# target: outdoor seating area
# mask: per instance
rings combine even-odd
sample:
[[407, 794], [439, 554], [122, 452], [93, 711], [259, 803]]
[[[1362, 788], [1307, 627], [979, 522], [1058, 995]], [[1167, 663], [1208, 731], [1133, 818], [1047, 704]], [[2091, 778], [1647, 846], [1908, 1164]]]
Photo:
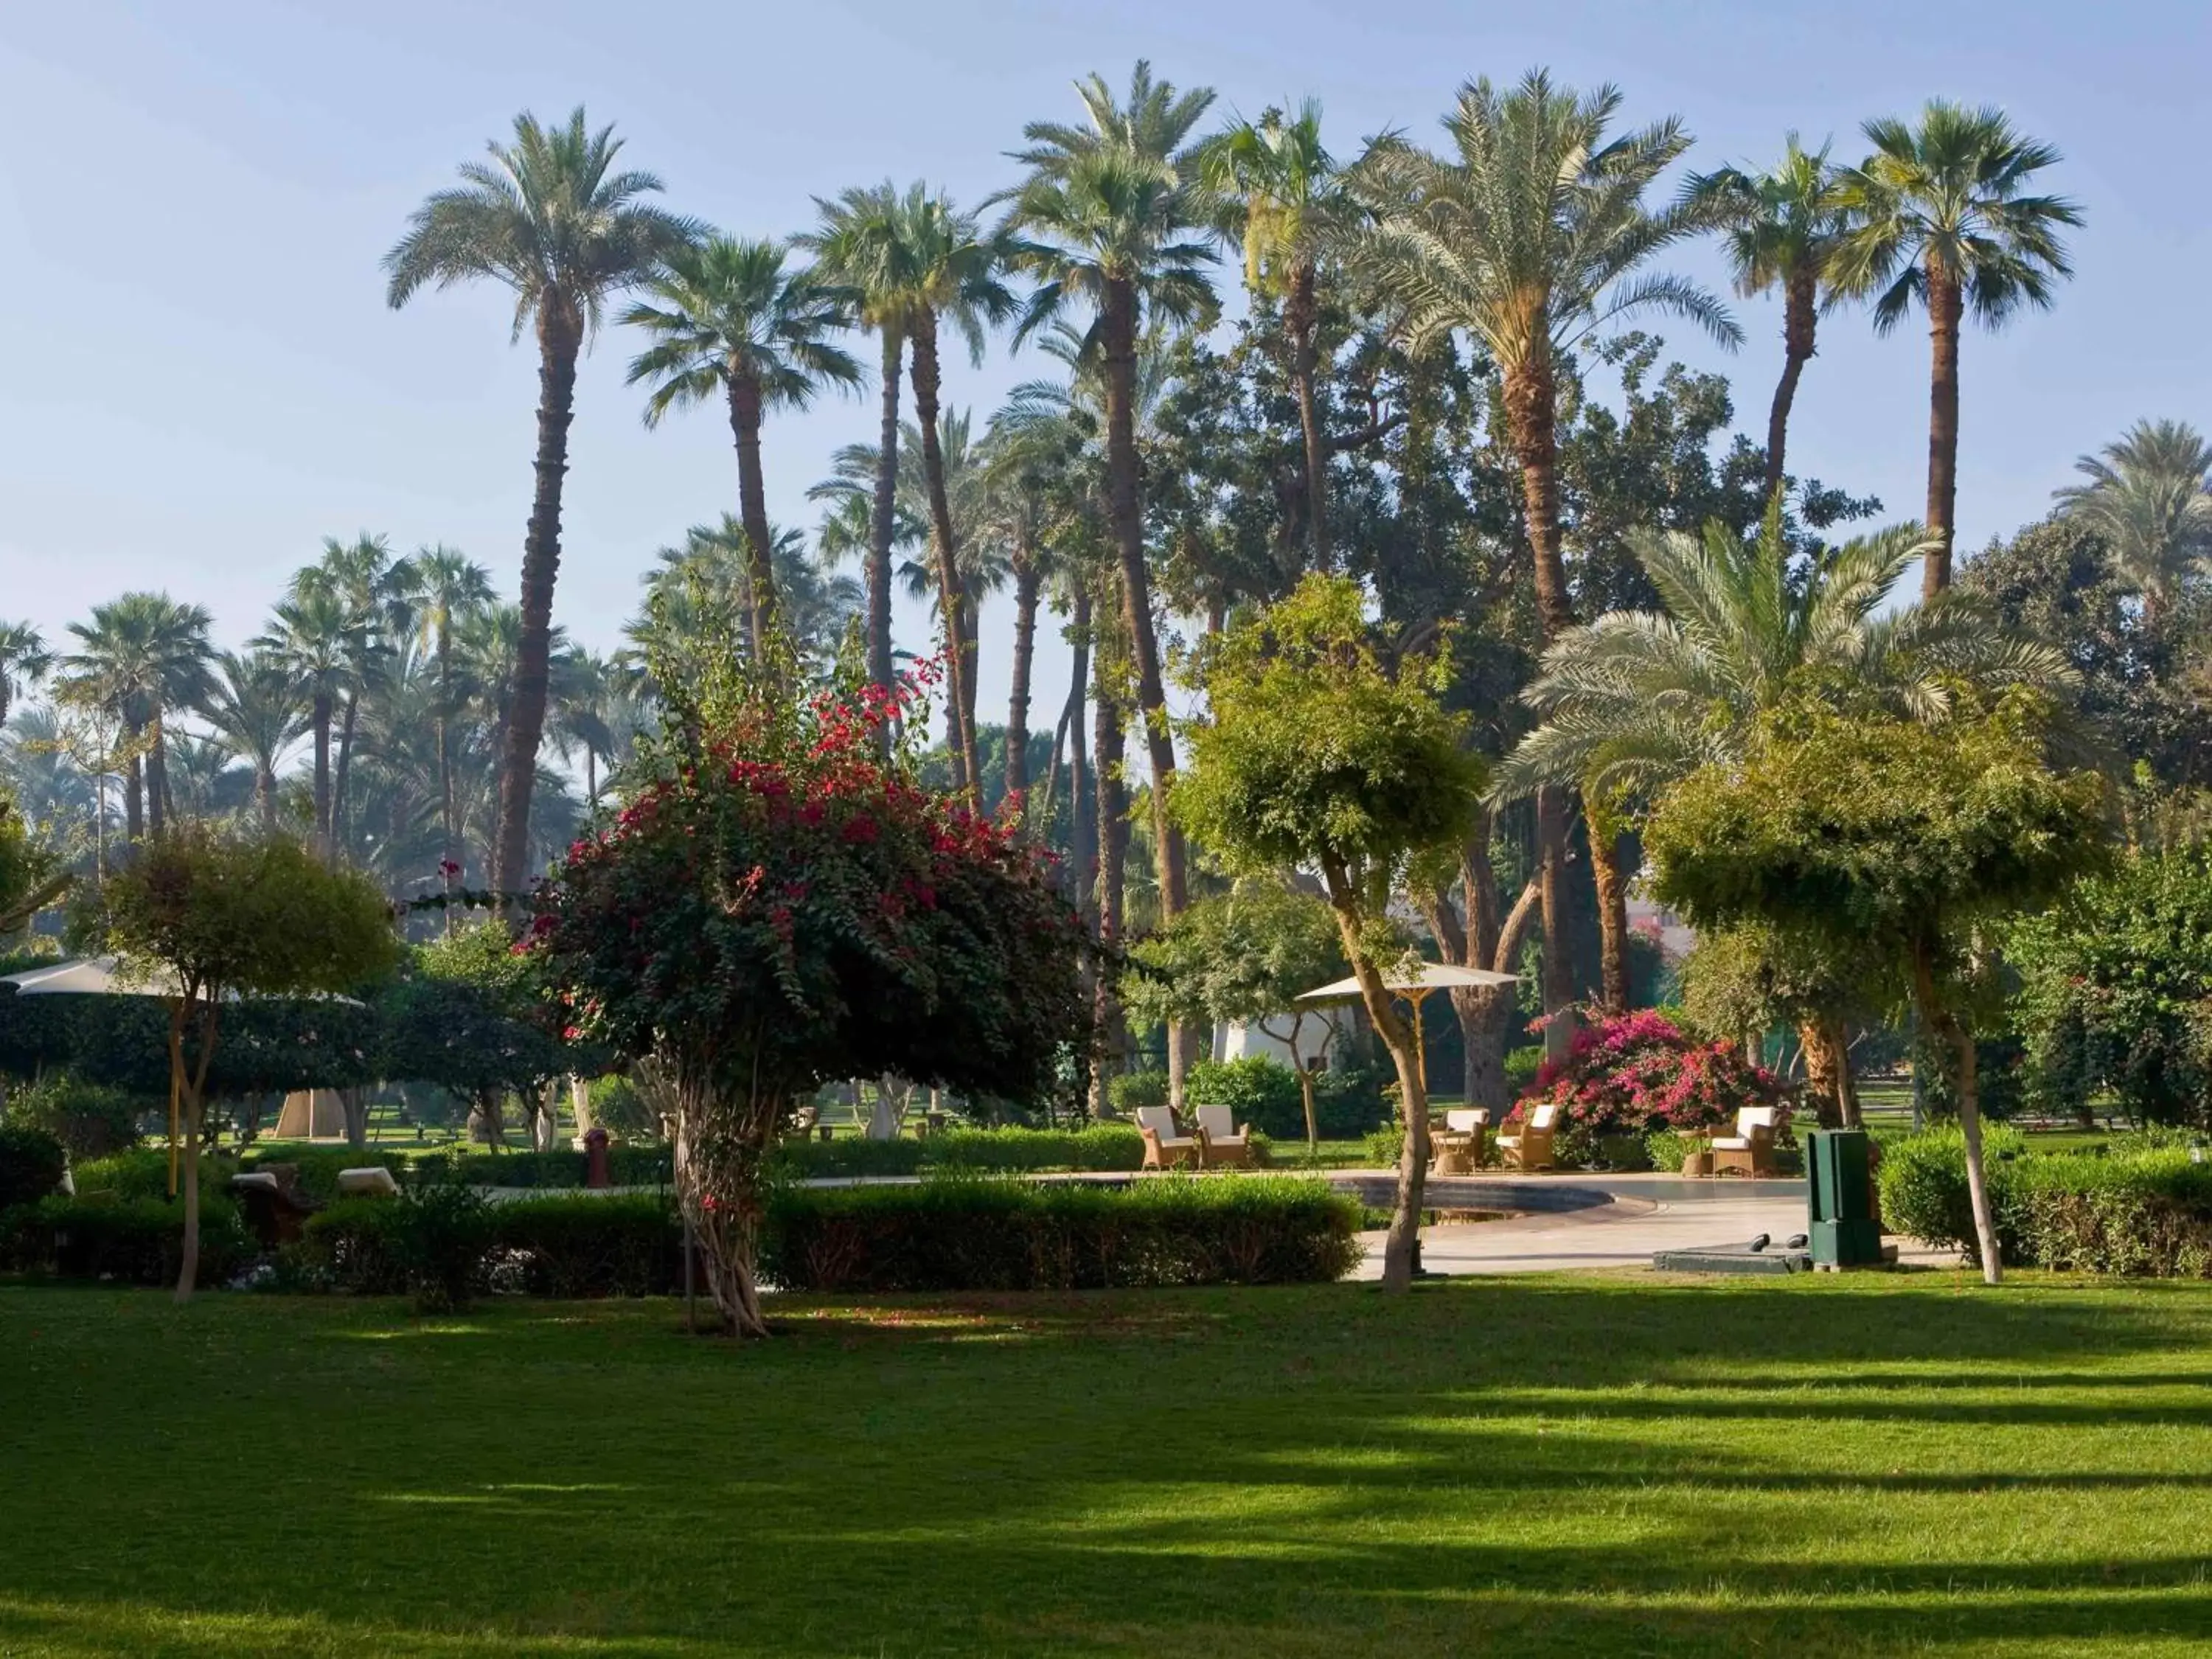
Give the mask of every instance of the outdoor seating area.
[[1170, 1106], [1150, 1105], [1138, 1108], [1135, 1115], [1145, 1148], [1142, 1170], [1158, 1171], [1178, 1169], [1210, 1170], [1250, 1167], [1255, 1162], [1255, 1144], [1249, 1126], [1237, 1122], [1230, 1108], [1219, 1105], [1199, 1105], [1194, 1109], [1194, 1125], [1187, 1129]]

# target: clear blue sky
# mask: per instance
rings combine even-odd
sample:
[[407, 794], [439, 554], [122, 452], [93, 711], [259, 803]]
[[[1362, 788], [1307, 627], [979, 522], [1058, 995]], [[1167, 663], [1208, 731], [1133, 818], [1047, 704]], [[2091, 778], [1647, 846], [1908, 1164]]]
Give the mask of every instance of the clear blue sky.
[[[439, 540], [463, 546], [513, 590], [531, 481], [535, 350], [507, 343], [507, 307], [495, 291], [428, 295], [399, 314], [386, 309], [379, 261], [414, 206], [525, 106], [554, 117], [580, 100], [628, 137], [627, 160], [663, 175], [672, 205], [747, 234], [787, 233], [811, 222], [811, 196], [875, 179], [925, 177], [972, 201], [1003, 184], [1024, 120], [1073, 115], [1072, 78], [1096, 68], [1118, 83], [1140, 54], [1176, 82], [1218, 88], [1224, 111], [1318, 94], [1339, 150], [1389, 125], [1426, 136], [1462, 79], [1547, 64], [1567, 82], [1618, 82], [1633, 121], [1678, 112], [1698, 138], [1693, 165], [1771, 158], [1790, 128], [1856, 157], [1863, 118], [1913, 110], [1929, 94], [1996, 102], [2067, 155], [2053, 182], [2087, 210], [2058, 309], [1965, 343], [1960, 520], [1966, 547], [2039, 514], [2075, 457], [2145, 414], [2211, 421], [2212, 354], [2200, 307], [2212, 252], [2200, 159], [2203, 71], [2212, 60], [2212, 7], [2170, 0], [1664, 4], [1613, 0], [1513, 8], [1441, 0], [1360, 5], [1127, 0], [1116, 3], [583, 4], [568, 0], [23, 3], [0, 12], [0, 102], [12, 125], [0, 209], [0, 617], [62, 626], [122, 589], [153, 586], [210, 605], [226, 644], [252, 634], [283, 580], [328, 535], [381, 530], [402, 550]], [[556, 618], [587, 644], [611, 648], [653, 550], [735, 502], [734, 468], [723, 422], [702, 411], [648, 434], [621, 379], [631, 343], [611, 331], [586, 364], [579, 391]], [[1891, 518], [1918, 515], [1924, 469], [1926, 338], [1917, 322], [1883, 343], [1850, 315], [1831, 321], [1798, 399], [1792, 469], [1883, 498]], [[873, 437], [872, 404], [854, 398], [771, 426], [765, 444], [772, 514], [812, 524], [803, 494], [837, 443]], [[1758, 431], [1778, 361], [1778, 316], [1760, 302], [1738, 305], [1751, 340], [1730, 362], [1741, 424]], [[949, 398], [983, 408], [1042, 364], [999, 354], [980, 371], [949, 368]], [[987, 618], [983, 697], [1003, 707], [1005, 620]], [[1065, 691], [1060, 653], [1048, 644], [1039, 667], [1044, 709]], [[1701, 365], [1720, 355], [1679, 331], [1669, 345]], [[1676, 263], [1717, 280], [1703, 249]], [[902, 643], [923, 642], [919, 611], [903, 618]]]

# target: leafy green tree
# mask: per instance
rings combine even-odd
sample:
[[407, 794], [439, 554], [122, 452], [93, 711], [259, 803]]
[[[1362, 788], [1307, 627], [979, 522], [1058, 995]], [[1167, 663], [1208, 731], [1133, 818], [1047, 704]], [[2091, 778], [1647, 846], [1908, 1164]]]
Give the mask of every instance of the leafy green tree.
[[1747, 760], [1704, 767], [1668, 792], [1644, 831], [1656, 896], [1701, 929], [1758, 922], [1820, 949], [1893, 967], [1907, 983], [1923, 1028], [1950, 1048], [1982, 1267], [1990, 1284], [2002, 1268], [1982, 1161], [1974, 1026], [1992, 963], [1996, 929], [2014, 916], [2057, 898], [2081, 872], [2099, 869], [2107, 856], [2103, 780], [2094, 772], [2060, 773], [2046, 764], [2044, 701], [2020, 690], [1985, 711], [1966, 705], [1937, 725], [1801, 707], [1770, 719]]
[[72, 942], [85, 951], [118, 957], [125, 972], [158, 989], [167, 1005], [170, 1081], [184, 1125], [184, 1248], [176, 1299], [185, 1302], [192, 1293], [198, 1267], [199, 1211], [198, 1171], [203, 1103], [226, 1000], [234, 995], [298, 995], [346, 992], [385, 969], [396, 950], [386, 900], [370, 882], [350, 873], [327, 870], [307, 848], [283, 838], [232, 839], [203, 826], [172, 827], [143, 843], [133, 862], [82, 895], [71, 919]]
[[610, 125], [591, 132], [580, 106], [563, 125], [548, 127], [526, 112], [515, 118], [514, 143], [488, 144], [489, 161], [463, 164], [459, 186], [434, 193], [412, 216], [408, 231], [386, 257], [389, 304], [398, 309], [424, 289], [489, 279], [515, 295], [514, 333], [534, 325], [541, 357], [535, 492], [526, 540], [520, 587], [522, 624], [502, 759], [493, 885], [505, 890], [519, 884], [524, 873], [538, 752], [545, 716], [551, 648], [551, 607], [560, 554], [560, 517], [578, 358], [610, 295], [646, 280], [672, 252], [696, 238], [697, 227], [641, 199], [662, 188], [653, 174], [616, 168], [621, 146]]
[[1937, 544], [1923, 563], [1923, 596], [1932, 596], [1950, 584], [1955, 525], [1960, 337], [1966, 314], [1995, 329], [2026, 306], [2042, 309], [2052, 303], [2055, 281], [2072, 274], [2059, 230], [2082, 223], [2079, 206], [2064, 198], [2028, 193], [2035, 176], [2060, 161], [2057, 149], [2024, 137], [1996, 107], [1972, 108], [1941, 99], [1929, 100], [1915, 125], [1893, 118], [1869, 121], [1863, 129], [1874, 152], [1839, 182], [1842, 207], [1853, 222], [1835, 263], [1835, 278], [1850, 288], [1873, 293], [1875, 331], [1887, 334], [1917, 305], [1927, 310], [1931, 339], [1929, 455], [1925, 525]]
[[[1406, 331], [1415, 346], [1460, 331], [1482, 341], [1499, 370], [1507, 436], [1521, 465], [1524, 516], [1544, 638], [1557, 640], [1577, 621], [1563, 562], [1558, 443], [1559, 359], [1602, 324], [1649, 309], [1685, 317], [1729, 347], [1742, 334], [1717, 298], [1685, 277], [1639, 271], [1660, 251], [1711, 225], [1716, 210], [1693, 197], [1654, 210], [1644, 195], [1692, 143], [1677, 118], [1608, 138], [1622, 96], [1610, 85], [1578, 95], [1536, 70], [1509, 91], [1482, 79], [1464, 86], [1444, 124], [1451, 151], [1442, 158], [1392, 137], [1377, 142], [1359, 164], [1361, 188], [1379, 222], [1365, 240], [1364, 261], [1380, 288], [1406, 308]], [[1544, 886], [1546, 1011], [1555, 1013], [1573, 999], [1568, 958], [1565, 804], [1547, 790], [1538, 799]], [[1612, 826], [1593, 817], [1589, 841], [1607, 986], [1626, 982], [1626, 890]]]
[[1784, 301], [1784, 368], [1771, 404], [1765, 451], [1765, 496], [1769, 501], [1784, 487], [1787, 426], [1802, 372], [1814, 354], [1820, 313], [1856, 295], [1840, 277], [1839, 252], [1853, 220], [1837, 171], [1828, 161], [1828, 146], [1808, 154], [1791, 133], [1782, 161], [1768, 172], [1751, 173], [1729, 167], [1692, 177], [1687, 193], [1720, 221], [1737, 292], [1749, 297], [1779, 289]]
[[33, 833], [13, 800], [0, 793], [0, 940], [21, 932], [37, 913], [52, 904], [69, 889], [72, 878], [53, 848]]
[[1406, 655], [1393, 670], [1376, 649], [1352, 580], [1314, 574], [1282, 603], [1217, 635], [1203, 656], [1203, 685], [1212, 718], [1188, 729], [1192, 760], [1171, 800], [1183, 825], [1238, 872], [1283, 879], [1303, 869], [1317, 869], [1367, 1012], [1395, 1064], [1407, 1128], [1383, 1268], [1386, 1288], [1407, 1289], [1415, 1264], [1427, 1153], [1427, 1104], [1416, 1033], [1384, 987], [1384, 974], [1401, 955], [1388, 909], [1413, 856], [1458, 845], [1481, 791], [1483, 764], [1462, 745], [1462, 718], [1445, 711], [1437, 696], [1449, 672], [1435, 656]]
[[1132, 971], [1122, 975], [1123, 1005], [1140, 1019], [1179, 1019], [1203, 1028], [1226, 1022], [1255, 1028], [1285, 1042], [1300, 1087], [1310, 1149], [1317, 1142], [1314, 1069], [1303, 1040], [1309, 1021], [1322, 1022], [1328, 1016], [1296, 1003], [1298, 994], [1343, 977], [1347, 969], [1337, 921], [1328, 902], [1271, 878], [1241, 881], [1230, 893], [1200, 899], [1161, 932], [1131, 946]]
[[2081, 456], [2075, 466], [2088, 482], [2055, 491], [2062, 513], [2096, 532], [2124, 580], [2142, 597], [2148, 624], [2154, 633], [2189, 577], [2199, 574], [2212, 551], [2212, 448], [2191, 425], [2175, 421], [2142, 421], [2097, 456]]
[[651, 386], [644, 419], [653, 427], [672, 409], [718, 398], [725, 403], [737, 448], [741, 517], [750, 555], [751, 648], [757, 660], [774, 627], [776, 596], [760, 447], [763, 415], [776, 409], [804, 410], [824, 385], [854, 386], [861, 375], [857, 362], [828, 337], [848, 325], [844, 298], [809, 269], [787, 269], [785, 248], [777, 243], [715, 236], [673, 252], [621, 319], [644, 331], [653, 342], [631, 362], [628, 380]]

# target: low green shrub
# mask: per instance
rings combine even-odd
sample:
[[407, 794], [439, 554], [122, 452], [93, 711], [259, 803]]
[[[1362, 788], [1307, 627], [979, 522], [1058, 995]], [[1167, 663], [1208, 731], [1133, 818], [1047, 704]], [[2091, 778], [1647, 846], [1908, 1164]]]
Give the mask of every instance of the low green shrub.
[[494, 1238], [489, 1205], [480, 1189], [458, 1181], [416, 1187], [385, 1203], [398, 1214], [386, 1226], [383, 1241], [419, 1311], [431, 1314], [465, 1309], [484, 1282], [487, 1255]]
[[[151, 1286], [174, 1283], [181, 1264], [184, 1205], [161, 1199], [103, 1196], [53, 1196], [11, 1212], [11, 1253], [18, 1267], [76, 1278], [106, 1278]], [[235, 1204], [218, 1193], [202, 1194], [198, 1279], [204, 1285], [220, 1285], [234, 1275], [253, 1254], [253, 1241]]]
[[2185, 1149], [2149, 1149], [2116, 1156], [2067, 1155], [2021, 1160], [2013, 1170], [2008, 1206], [2011, 1242], [2024, 1261], [2057, 1270], [2148, 1277], [2212, 1279], [2212, 1165], [2193, 1163]]
[[1531, 1086], [1547, 1056], [1541, 1044], [1536, 1044], [1510, 1050], [1504, 1056], [1504, 1071], [1508, 1090], [1516, 1097]]
[[1117, 1112], [1130, 1116], [1142, 1107], [1167, 1105], [1170, 1098], [1169, 1074], [1164, 1071], [1138, 1071], [1121, 1074], [1109, 1079], [1108, 1092], [1109, 1102]]
[[11, 1090], [6, 1107], [10, 1126], [42, 1129], [61, 1142], [74, 1162], [101, 1158], [133, 1147], [140, 1139], [137, 1125], [144, 1103], [125, 1091], [80, 1080], [67, 1072], [56, 1070], [35, 1083]]
[[[1217, 1105], [1229, 1108], [1237, 1121], [1278, 1139], [1304, 1139], [1305, 1127], [1303, 1096], [1296, 1073], [1286, 1065], [1264, 1056], [1250, 1055], [1227, 1061], [1203, 1061], [1191, 1066], [1186, 1079], [1186, 1097], [1190, 1105]], [[1316, 1091], [1316, 1120], [1321, 1115]]]
[[[1885, 1143], [1878, 1176], [1881, 1210], [1886, 1227], [1938, 1249], [1960, 1249], [1976, 1260], [1978, 1256], [1966, 1180], [1962, 1134], [1954, 1125], [1944, 1125]], [[2021, 1133], [2004, 1126], [1984, 1125], [1984, 1172], [1990, 1187], [1993, 1215], [1999, 1232], [2001, 1256], [2007, 1261], [2018, 1260], [2016, 1243], [2005, 1237], [2011, 1170], [2026, 1144]]]
[[1673, 1130], [1655, 1130], [1644, 1136], [1644, 1146], [1649, 1167], [1656, 1171], [1678, 1174], [1681, 1170], [1691, 1145], [1688, 1139]]
[[[588, 1173], [587, 1153], [572, 1148], [544, 1152], [483, 1152], [433, 1156], [416, 1160], [417, 1176], [424, 1181], [453, 1179], [472, 1186], [550, 1190], [580, 1188], [586, 1185]], [[664, 1145], [612, 1146], [608, 1151], [610, 1183], [615, 1186], [667, 1186], [672, 1179], [672, 1151]]]
[[1125, 1125], [1095, 1125], [1081, 1130], [962, 1129], [888, 1140], [843, 1138], [829, 1141], [790, 1139], [779, 1146], [775, 1160], [779, 1173], [791, 1179], [916, 1175], [929, 1170], [1017, 1172], [1050, 1170], [1123, 1171], [1141, 1168], [1144, 1145], [1137, 1129]]
[[1395, 1168], [1402, 1154], [1405, 1132], [1402, 1125], [1395, 1123], [1371, 1129], [1364, 1136], [1364, 1160], [1370, 1167]]
[[953, 1178], [897, 1188], [781, 1189], [771, 1200], [764, 1263], [767, 1278], [787, 1289], [817, 1293], [1090, 1288], [1135, 1285], [1326, 1282], [1342, 1277], [1358, 1260], [1359, 1206], [1320, 1182], [1255, 1178], [1148, 1180], [1124, 1188]]
[[[289, 1250], [284, 1278], [291, 1284], [366, 1295], [422, 1294], [467, 1297], [492, 1285], [539, 1296], [575, 1298], [671, 1293], [680, 1285], [682, 1230], [672, 1203], [662, 1194], [572, 1193], [487, 1205], [473, 1188], [445, 1186], [422, 1188], [410, 1200], [348, 1199], [308, 1219], [300, 1244]], [[467, 1194], [474, 1210], [443, 1196], [457, 1191]]]
[[60, 1185], [68, 1161], [62, 1141], [44, 1129], [20, 1126], [12, 1121], [0, 1127], [0, 1211], [35, 1202], [54, 1193]]
[[1395, 1114], [1394, 1096], [1385, 1096], [1395, 1085], [1395, 1071], [1389, 1062], [1349, 1057], [1337, 1060], [1316, 1079], [1316, 1120], [1322, 1139], [1353, 1139], [1388, 1124]]
[[623, 1194], [524, 1200], [494, 1206], [491, 1225], [493, 1245], [520, 1273], [520, 1288], [530, 1294], [566, 1299], [672, 1294], [681, 1287], [683, 1230], [672, 1200], [660, 1194]]
[[268, 1146], [250, 1146], [237, 1158], [236, 1169], [247, 1171], [267, 1164], [290, 1164], [297, 1166], [301, 1194], [311, 1203], [325, 1206], [337, 1199], [339, 1172], [356, 1168], [380, 1167], [389, 1170], [403, 1186], [410, 1179], [410, 1162], [404, 1154], [348, 1146], [280, 1145]]
[[921, 1170], [928, 1139], [909, 1136], [884, 1140], [854, 1136], [826, 1141], [812, 1139], [787, 1139], [779, 1145], [773, 1156], [774, 1165], [779, 1172], [792, 1179], [900, 1176], [911, 1176]]

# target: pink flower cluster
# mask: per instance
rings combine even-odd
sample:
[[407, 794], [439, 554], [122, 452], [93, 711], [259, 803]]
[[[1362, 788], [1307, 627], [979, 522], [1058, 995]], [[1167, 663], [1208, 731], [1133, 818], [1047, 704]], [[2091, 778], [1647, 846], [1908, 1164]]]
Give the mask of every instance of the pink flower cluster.
[[1778, 1103], [1784, 1091], [1771, 1073], [1747, 1060], [1729, 1039], [1702, 1043], [1689, 1037], [1673, 1021], [1654, 1010], [1640, 1010], [1577, 1030], [1566, 1055], [1541, 1066], [1514, 1115], [1532, 1101], [1549, 1101], [1561, 1107], [1566, 1125], [1592, 1134], [1638, 1133], [1655, 1129], [1708, 1127], [1729, 1121], [1741, 1108]]

